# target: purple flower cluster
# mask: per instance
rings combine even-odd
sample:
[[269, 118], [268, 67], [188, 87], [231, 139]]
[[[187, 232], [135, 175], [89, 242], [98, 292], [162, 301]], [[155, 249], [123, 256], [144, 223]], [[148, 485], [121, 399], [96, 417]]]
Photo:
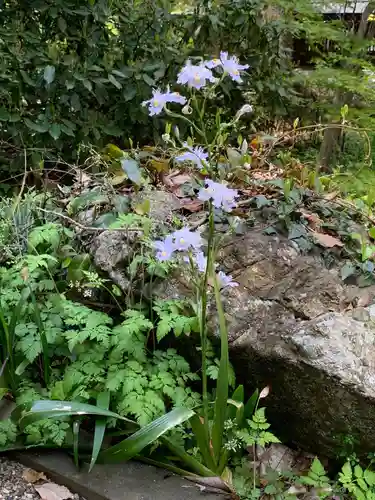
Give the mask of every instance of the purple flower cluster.
[[157, 251], [156, 258], [160, 261], [165, 261], [170, 260], [176, 251], [188, 251], [199, 252], [203, 244], [203, 240], [199, 233], [191, 231], [187, 227], [174, 232], [166, 237], [165, 239], [154, 242], [154, 246]]
[[201, 188], [198, 194], [198, 199], [205, 201], [212, 201], [214, 207], [219, 208], [227, 212], [231, 212], [234, 207], [235, 209], [236, 203], [235, 199], [239, 196], [237, 190], [231, 189], [223, 184], [215, 182], [209, 179], [206, 179], [204, 188]]
[[188, 86], [199, 90], [205, 86], [207, 81], [214, 83], [217, 81], [213, 75], [211, 71], [206, 65], [202, 63], [198, 65], [192, 65], [191, 61], [187, 61], [187, 62], [178, 75], [177, 83], [184, 85], [187, 84]]
[[170, 92], [168, 87], [165, 93], [161, 93], [160, 89], [153, 89], [153, 97], [149, 100], [142, 102], [142, 106], [148, 106], [150, 117], [161, 113], [164, 107], [168, 103], [177, 103], [183, 105], [187, 102], [186, 98], [182, 96], [176, 92]]
[[192, 147], [185, 143], [182, 145], [188, 150], [177, 157], [176, 156], [175, 161], [179, 162], [190, 161], [196, 165], [199, 170], [204, 169], [206, 165], [208, 157], [208, 153], [205, 153], [203, 147]]
[[[201, 273], [205, 273], [207, 268], [207, 258], [202, 251], [203, 240], [199, 233], [191, 231], [187, 228], [183, 228], [183, 229], [176, 231], [169, 235], [163, 240], [155, 241], [153, 247], [157, 250], [156, 257], [158, 261], [166, 261], [171, 260], [175, 252], [188, 251], [192, 252], [191, 259], [197, 268]], [[231, 276], [221, 272], [216, 273], [220, 288], [230, 287], [234, 287], [238, 286], [238, 283], [234, 282]], [[183, 260], [188, 263], [190, 262], [190, 258], [188, 256], [184, 256]]]
[[234, 81], [241, 83], [242, 81], [240, 74], [240, 72], [249, 68], [249, 65], [243, 65], [239, 64], [239, 59], [235, 56], [231, 56], [229, 57], [227, 52], [220, 52], [220, 59], [215, 59], [208, 61], [204, 63], [207, 68], [212, 69], [220, 66], [223, 68], [224, 74], [228, 74]]

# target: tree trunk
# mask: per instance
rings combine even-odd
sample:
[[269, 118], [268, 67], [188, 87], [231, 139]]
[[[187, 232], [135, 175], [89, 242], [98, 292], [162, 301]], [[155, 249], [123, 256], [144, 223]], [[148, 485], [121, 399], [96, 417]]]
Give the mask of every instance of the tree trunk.
[[330, 172], [333, 163], [337, 153], [339, 145], [339, 141], [341, 134], [342, 129], [337, 127], [333, 127], [325, 130], [322, 143], [320, 148], [318, 164], [319, 169], [326, 172]]
[[[325, 171], [330, 171], [337, 151], [339, 147], [339, 140], [342, 135], [342, 128], [336, 128], [332, 127], [325, 130], [323, 139], [320, 150], [318, 162], [318, 167]], [[360, 24], [357, 33], [358, 38], [365, 39], [368, 34], [368, 19], [375, 9], [375, 0], [369, 0], [367, 5], [362, 14]], [[345, 100], [350, 102], [350, 96], [346, 93], [337, 92], [334, 100], [336, 104], [344, 104]]]
[[369, 16], [374, 12], [375, 8], [375, 2], [374, 0], [370, 0], [367, 5], [363, 13], [362, 14], [360, 23], [357, 34], [359, 38], [363, 39], [366, 38], [368, 26], [369, 22], [368, 21]]

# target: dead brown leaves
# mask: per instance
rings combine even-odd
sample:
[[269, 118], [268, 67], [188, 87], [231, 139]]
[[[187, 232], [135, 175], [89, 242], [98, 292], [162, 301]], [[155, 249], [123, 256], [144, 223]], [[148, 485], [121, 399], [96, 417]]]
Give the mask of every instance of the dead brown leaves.
[[74, 497], [73, 493], [67, 488], [52, 482], [49, 482], [43, 472], [39, 472], [29, 468], [24, 471], [22, 475], [23, 478], [27, 483], [32, 484], [42, 500], [66, 500], [70, 499]]

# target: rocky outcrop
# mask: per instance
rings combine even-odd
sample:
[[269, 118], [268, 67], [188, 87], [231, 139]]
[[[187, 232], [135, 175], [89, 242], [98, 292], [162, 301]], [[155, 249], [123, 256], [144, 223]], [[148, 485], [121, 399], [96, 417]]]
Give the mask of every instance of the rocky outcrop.
[[[249, 389], [271, 385], [271, 393], [265, 401], [274, 430], [282, 438], [315, 452], [332, 455], [342, 450], [344, 437], [350, 436], [358, 442], [358, 450], [364, 453], [375, 449], [375, 373], [375, 312], [370, 306], [373, 290], [345, 286], [335, 269], [328, 270], [317, 256], [303, 256], [289, 241], [255, 232], [250, 232], [244, 236], [228, 239], [219, 254], [220, 267], [233, 276], [240, 286], [223, 291], [223, 300], [229, 328], [230, 356], [240, 382], [244, 382]], [[174, 280], [166, 281], [157, 292], [159, 297], [180, 297], [189, 293], [189, 282], [182, 276], [176, 276]], [[215, 315], [211, 320], [215, 332]], [[354, 307], [362, 304], [360, 310]]]

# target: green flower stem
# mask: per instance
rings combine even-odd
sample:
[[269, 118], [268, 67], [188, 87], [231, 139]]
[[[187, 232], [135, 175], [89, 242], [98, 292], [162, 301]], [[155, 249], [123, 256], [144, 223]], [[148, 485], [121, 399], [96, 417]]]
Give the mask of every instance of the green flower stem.
[[201, 335], [202, 363], [202, 390], [203, 412], [205, 431], [208, 439], [209, 435], [209, 407], [207, 381], [207, 296], [208, 280], [213, 259], [214, 224], [214, 218], [212, 202], [210, 202], [209, 209], [209, 232], [208, 243], [207, 266], [202, 285], [201, 292], [200, 337]]
[[171, 111], [167, 108], [165, 108], [165, 110], [168, 116], [176, 118], [181, 119], [190, 125], [202, 138], [206, 140], [204, 132], [193, 122], [185, 116]]
[[206, 129], [204, 121], [204, 115], [205, 99], [202, 108], [199, 107], [199, 104], [195, 93], [193, 93], [192, 98], [192, 103], [198, 114], [200, 122], [200, 126], [203, 133], [203, 136], [205, 143], [206, 146], [209, 147], [209, 142], [207, 136]]

